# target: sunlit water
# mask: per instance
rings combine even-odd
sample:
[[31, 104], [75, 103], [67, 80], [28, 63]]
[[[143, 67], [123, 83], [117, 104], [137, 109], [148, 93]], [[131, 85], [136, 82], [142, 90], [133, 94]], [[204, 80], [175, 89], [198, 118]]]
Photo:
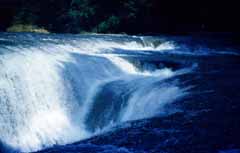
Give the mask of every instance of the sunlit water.
[[52, 35], [14, 34], [1, 34], [0, 39], [0, 139], [5, 146], [21, 152], [29, 152], [41, 150], [57, 144], [61, 145], [73, 143], [105, 132], [116, 126], [128, 121], [139, 120], [176, 112], [178, 110], [166, 111], [164, 106], [180, 100], [192, 94], [191, 89], [196, 86], [178, 81], [178, 77], [198, 71], [198, 62], [186, 63], [177, 68], [165, 65], [158, 65], [146, 62], [142, 64], [139, 59], [145, 57], [149, 57], [153, 59], [160, 55], [167, 55], [171, 54], [170, 58], [175, 55], [181, 55], [188, 56], [193, 55], [197, 56], [222, 55], [239, 55], [234, 50], [230, 52], [224, 51], [214, 51], [204, 48], [198, 48], [193, 51], [170, 40], [164, 39], [160, 37], [116, 36], [90, 36]]

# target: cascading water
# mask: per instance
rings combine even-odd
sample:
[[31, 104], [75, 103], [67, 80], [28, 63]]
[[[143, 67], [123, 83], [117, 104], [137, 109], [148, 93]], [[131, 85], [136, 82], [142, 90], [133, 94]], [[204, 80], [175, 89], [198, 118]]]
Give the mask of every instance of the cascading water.
[[[190, 69], [182, 69], [174, 71], [169, 68], [163, 68], [152, 71], [144, 70], [140, 70], [130, 62], [114, 53], [110, 52], [117, 48], [130, 51], [140, 51], [144, 54], [148, 54], [147, 50], [165, 50], [173, 48], [173, 44], [169, 43], [149, 45], [146, 43], [142, 44], [143, 39], [135, 38], [128, 39], [123, 41], [121, 37], [114, 41], [97, 38], [67, 38], [63, 40], [58, 38], [36, 38], [30, 35], [28, 36], [23, 35], [22, 41], [18, 42], [21, 37], [12, 39], [8, 37], [4, 39], [0, 47], [0, 139], [2, 143], [22, 152], [36, 151], [57, 144], [67, 144], [90, 137], [105, 128], [113, 124], [118, 124], [125, 121], [141, 119], [154, 116], [161, 113], [161, 110], [165, 104], [170, 103], [186, 95], [187, 93], [187, 88], [180, 87], [176, 81], [164, 81], [179, 75], [190, 72]], [[35, 42], [29, 41], [35, 38]]]

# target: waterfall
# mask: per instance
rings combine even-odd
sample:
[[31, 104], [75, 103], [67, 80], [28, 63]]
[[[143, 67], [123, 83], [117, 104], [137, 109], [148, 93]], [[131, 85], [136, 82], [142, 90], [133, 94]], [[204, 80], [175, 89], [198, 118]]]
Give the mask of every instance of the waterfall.
[[[98, 38], [84, 38], [80, 39], [74, 38], [36, 38], [35, 43], [29, 43], [28, 36], [26, 42], [16, 42], [0, 45], [0, 139], [2, 143], [22, 152], [36, 151], [57, 144], [67, 144], [91, 137], [98, 131], [110, 125], [119, 124], [126, 121], [134, 120], [152, 117], [161, 113], [161, 110], [165, 104], [170, 103], [186, 95], [187, 89], [178, 86], [177, 82], [166, 82], [167, 79], [190, 72], [190, 70], [178, 70], [174, 71], [169, 68], [164, 68], [151, 71], [141, 71], [127, 60], [115, 54], [108, 53], [116, 48], [130, 51], [161, 50], [173, 48], [172, 44], [165, 43], [158, 48], [153, 45], [146, 46], [141, 44], [142, 38], [137, 41], [130, 40], [125, 41], [120, 38], [116, 41], [105, 40]], [[14, 41], [7, 38], [5, 39], [9, 41]]]

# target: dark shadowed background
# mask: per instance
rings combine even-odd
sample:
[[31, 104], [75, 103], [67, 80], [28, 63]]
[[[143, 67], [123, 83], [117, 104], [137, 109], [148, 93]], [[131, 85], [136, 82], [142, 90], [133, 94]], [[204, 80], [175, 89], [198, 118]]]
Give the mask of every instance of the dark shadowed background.
[[9, 26], [17, 24], [29, 24], [43, 27], [51, 32], [64, 33], [66, 32], [71, 33], [90, 32], [113, 33], [130, 33], [134, 34], [143, 33], [174, 33], [197, 32], [239, 32], [239, 10], [237, 2], [231, 1], [217, 1], [195, 0], [197, 1], [183, 0], [179, 1], [173, 0], [120, 0], [118, 1], [104, 0], [43, 0], [39, 1], [31, 0], [0, 0], [0, 30], [5, 31]]

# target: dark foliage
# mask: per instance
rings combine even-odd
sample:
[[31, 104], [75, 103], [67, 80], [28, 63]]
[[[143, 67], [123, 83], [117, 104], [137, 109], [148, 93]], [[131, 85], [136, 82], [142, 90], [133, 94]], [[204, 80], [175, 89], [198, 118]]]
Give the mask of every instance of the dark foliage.
[[239, 24], [237, 23], [238, 11], [237, 4], [230, 1], [226, 3], [221, 1], [220, 2], [199, 0], [195, 1], [184, 0], [180, 1], [170, 0], [91, 0], [43, 0], [39, 1], [33, 0], [2, 0], [0, 3], [0, 30], [5, 30], [8, 26], [16, 24], [27, 24], [36, 25], [44, 28], [52, 32], [63, 33], [65, 32], [70, 33], [93, 32], [106, 33], [162, 33], [201, 32], [234, 32], [238, 31]]

